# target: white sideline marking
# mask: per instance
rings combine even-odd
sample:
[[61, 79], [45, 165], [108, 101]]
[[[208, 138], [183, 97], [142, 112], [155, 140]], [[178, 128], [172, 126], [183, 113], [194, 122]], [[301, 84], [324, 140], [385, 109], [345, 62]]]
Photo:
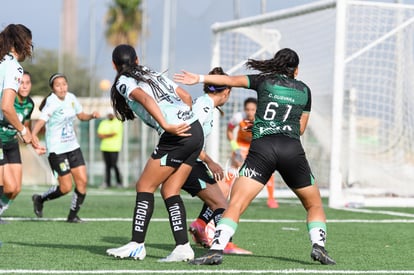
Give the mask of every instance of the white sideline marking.
[[[356, 219], [343, 219], [345, 220], [331, 219], [333, 220], [328, 219], [326, 223], [414, 223], [414, 219], [386, 219], [378, 220]], [[304, 223], [306, 220], [270, 219], [241, 219], [240, 222], [261, 223]], [[17, 217], [4, 217], [3, 220], [10, 221], [62, 221], [66, 221], [66, 218], [39, 218]], [[87, 222], [112, 222], [116, 221], [123, 222], [132, 222], [132, 218], [83, 218], [81, 219]], [[152, 218], [151, 221], [154, 222], [167, 222], [170, 221], [166, 218]], [[192, 221], [190, 218], [186, 221]]]
[[315, 270], [295, 269], [273, 270], [198, 270], [200, 269], [194, 270], [88, 270], [27, 270], [17, 269], [15, 270], [0, 270], [0, 274], [261, 274], [265, 273], [278, 274], [414, 274], [414, 270], [343, 270]]

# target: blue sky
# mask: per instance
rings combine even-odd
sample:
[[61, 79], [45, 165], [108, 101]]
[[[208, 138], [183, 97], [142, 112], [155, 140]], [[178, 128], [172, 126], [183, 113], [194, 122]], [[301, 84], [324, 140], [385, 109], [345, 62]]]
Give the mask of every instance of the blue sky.
[[[228, 21], [234, 18], [233, 6], [236, 1], [228, 0], [177, 0], [176, 32], [171, 43], [172, 62], [169, 71], [176, 72], [184, 68], [190, 70], [201, 72], [209, 71], [210, 67], [212, 33], [210, 28], [213, 23]], [[0, 20], [0, 24], [2, 28], [11, 23], [23, 23], [33, 31], [33, 40], [35, 48], [57, 49], [59, 45], [59, 29], [62, 1], [54, 0], [19, 0], [19, 6], [17, 10], [15, 1], [3, 0], [1, 6], [3, 12]], [[88, 60], [90, 40], [89, 27], [92, 7], [94, 9], [96, 34], [96, 67], [98, 68], [96, 73], [99, 78], [113, 79], [114, 73], [111, 64], [111, 54], [112, 48], [106, 42], [104, 36], [104, 15], [111, 0], [78, 0], [78, 33], [79, 37], [78, 48], [78, 54]], [[145, 41], [145, 64], [159, 71], [161, 67], [161, 61], [163, 25], [164, 0], [147, 0], [148, 32], [141, 37], [141, 41]], [[266, 0], [266, 11], [270, 12], [294, 6], [315, 2], [311, 0]], [[261, 14], [261, 0], [239, 0], [240, 10], [240, 17], [245, 17]], [[405, 0], [401, 2], [414, 5], [414, 0]], [[137, 50], [142, 59], [143, 49], [139, 46]]]
[[[233, 0], [204, 0], [200, 1], [188, 0], [177, 0], [176, 34], [172, 41], [175, 51], [175, 55], [171, 56], [173, 67], [168, 70], [176, 71], [184, 68], [201, 71], [206, 71], [210, 70], [211, 46], [211, 32], [210, 27], [213, 23], [231, 20], [233, 16]], [[57, 49], [59, 45], [59, 28], [62, 5], [62, 1], [54, 0], [19, 0], [19, 7], [16, 11], [15, 1], [2, 1], [2, 10], [12, 12], [2, 13], [0, 24], [2, 28], [11, 23], [23, 23], [33, 31], [33, 41], [35, 48]], [[111, 0], [78, 0], [78, 33], [79, 37], [78, 48], [78, 53], [87, 60], [89, 55], [90, 35], [89, 27], [92, 7], [94, 7], [96, 35], [96, 51], [97, 75], [102, 78], [112, 79], [114, 75], [111, 65], [111, 53], [112, 49], [106, 42], [104, 36], [104, 15]], [[148, 33], [140, 38], [146, 42], [145, 63], [156, 70], [160, 70], [162, 45], [163, 26], [164, 0], [147, 0], [148, 22]], [[240, 16], [245, 17], [260, 14], [261, 0], [240, 0]], [[312, 2], [308, 0], [291, 0], [287, 1], [277, 0], [268, 0], [266, 4], [266, 10], [270, 11], [296, 5]], [[138, 47], [139, 55], [142, 55], [142, 49]]]

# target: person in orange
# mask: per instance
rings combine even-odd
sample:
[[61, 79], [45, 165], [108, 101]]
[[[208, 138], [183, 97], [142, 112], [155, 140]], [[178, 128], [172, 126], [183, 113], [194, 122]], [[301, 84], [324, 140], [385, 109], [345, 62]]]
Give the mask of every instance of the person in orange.
[[[227, 128], [227, 137], [230, 142], [232, 150], [231, 162], [231, 166], [226, 178], [227, 187], [226, 187], [228, 195], [229, 190], [235, 179], [235, 175], [238, 175], [237, 171], [244, 161], [248, 153], [251, 141], [252, 141], [252, 133], [250, 129], [254, 120], [257, 107], [257, 102], [256, 98], [250, 97], [244, 100], [244, 112], [239, 112], [235, 113], [229, 122]], [[266, 185], [268, 194], [267, 205], [270, 208], [278, 208], [279, 206], [277, 201], [274, 197], [274, 176], [272, 175]], [[234, 130], [237, 126], [238, 128], [236, 138], [234, 134]]]

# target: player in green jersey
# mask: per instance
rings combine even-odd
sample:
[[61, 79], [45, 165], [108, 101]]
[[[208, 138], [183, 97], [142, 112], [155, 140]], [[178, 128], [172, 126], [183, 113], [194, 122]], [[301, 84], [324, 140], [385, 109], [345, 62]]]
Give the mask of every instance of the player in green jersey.
[[300, 136], [305, 132], [311, 108], [311, 92], [308, 86], [301, 81], [295, 79], [298, 73], [299, 57], [295, 51], [286, 48], [278, 51], [272, 59], [266, 60], [248, 60], [246, 65], [249, 69], [258, 70], [260, 74], [233, 76], [211, 75], [198, 75], [183, 71], [183, 73], [174, 75], [175, 81], [186, 84], [194, 84], [201, 82], [209, 84], [248, 88], [257, 91], [258, 105], [252, 130], [253, 138], [248, 155], [232, 188], [229, 205], [216, 229], [211, 248], [207, 254], [192, 261], [193, 264], [222, 264], [223, 249], [236, 230], [241, 215], [252, 201], [262, 189], [274, 171], [278, 171], [286, 183], [300, 199], [307, 213], [307, 225], [312, 246], [311, 258], [323, 264], [335, 264], [334, 260], [329, 257], [325, 249], [326, 233], [326, 219], [319, 190], [313, 176], [300, 141]]
[[[0, 196], [0, 217], [21, 191], [22, 179], [22, 164], [19, 146], [18, 138], [19, 132], [6, 120], [0, 122], [0, 135], [3, 146], [3, 152], [5, 161], [4, 168], [4, 174], [3, 178], [4, 182], [4, 194]], [[31, 77], [28, 72], [24, 72], [20, 86], [15, 100], [14, 105], [18, 118], [25, 127], [30, 128], [30, 118], [35, 104], [29, 95], [31, 91]]]

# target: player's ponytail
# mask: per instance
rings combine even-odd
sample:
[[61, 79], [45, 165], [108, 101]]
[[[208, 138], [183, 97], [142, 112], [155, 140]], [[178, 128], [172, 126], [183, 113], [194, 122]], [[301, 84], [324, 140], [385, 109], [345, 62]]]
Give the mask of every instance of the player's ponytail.
[[291, 78], [295, 78], [294, 73], [299, 64], [299, 57], [296, 52], [288, 48], [285, 48], [278, 51], [272, 59], [264, 60], [257, 60], [249, 59], [246, 64], [246, 68], [257, 70], [262, 73], [277, 74], [283, 74]]
[[52, 91], [45, 97], [44, 97], [39, 106], [39, 110], [42, 111], [46, 103], [47, 99], [51, 94], [52, 96], [53, 91]]
[[125, 98], [119, 93], [123, 91], [118, 91], [116, 84], [122, 75], [130, 75], [132, 71], [134, 71], [137, 66], [138, 57], [137, 56], [135, 50], [132, 46], [124, 44], [116, 46], [112, 53], [112, 60], [115, 67], [118, 73], [111, 88], [111, 103], [114, 110], [115, 115], [118, 119], [122, 121], [128, 120], [132, 120], [136, 117], [133, 112], [130, 108]]

